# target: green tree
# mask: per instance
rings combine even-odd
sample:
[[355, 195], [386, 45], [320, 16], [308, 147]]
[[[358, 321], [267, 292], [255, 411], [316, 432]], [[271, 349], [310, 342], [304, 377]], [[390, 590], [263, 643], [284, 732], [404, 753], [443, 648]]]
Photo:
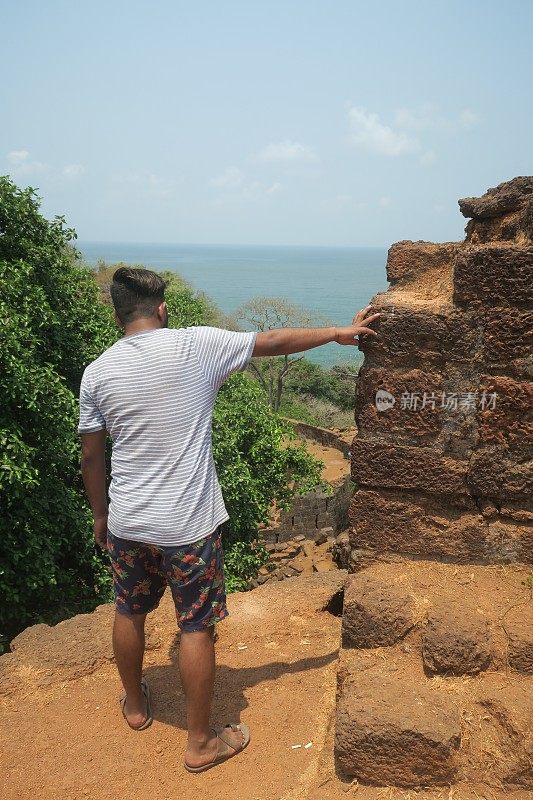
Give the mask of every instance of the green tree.
[[112, 344], [116, 336], [108, 308], [99, 303], [96, 286], [90, 271], [79, 266], [70, 243], [75, 236], [60, 216], [50, 223], [39, 214], [39, 204], [32, 188], [21, 191], [5, 176], [0, 179], [0, 314], [3, 322], [0, 334], [0, 558], [1, 632], [10, 635], [39, 617], [43, 611], [62, 614], [62, 609], [86, 608], [107, 597], [108, 577], [104, 562], [95, 551], [90, 532], [90, 515], [83, 496], [79, 471], [79, 447], [76, 434], [77, 414], [76, 396], [83, 366]]
[[355, 389], [359, 365], [336, 365], [329, 369], [325, 369], [319, 365], [304, 359], [296, 364], [286, 380], [286, 391], [302, 395], [309, 395], [317, 399], [329, 401], [343, 411], [353, 411]]
[[[234, 314], [234, 318], [238, 326], [242, 323], [259, 331], [263, 332], [277, 328], [318, 326], [326, 324], [326, 320], [311, 312], [289, 303], [282, 298], [270, 297], [256, 297], [240, 306]], [[250, 369], [265, 390], [271, 408], [276, 412], [280, 410], [285, 382], [290, 372], [298, 362], [305, 357], [300, 354], [292, 354], [278, 357], [261, 358], [251, 362]]]

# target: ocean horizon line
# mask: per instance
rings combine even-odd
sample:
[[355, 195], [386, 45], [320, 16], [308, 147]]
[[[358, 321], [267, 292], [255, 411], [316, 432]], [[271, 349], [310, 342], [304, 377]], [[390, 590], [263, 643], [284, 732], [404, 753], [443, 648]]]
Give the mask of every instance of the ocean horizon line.
[[218, 248], [252, 248], [315, 249], [361, 250], [380, 250], [387, 249], [392, 245], [322, 245], [269, 243], [265, 244], [239, 243], [221, 243], [213, 242], [207, 243], [167, 241], [144, 241], [120, 239], [111, 240], [97, 239], [84, 239], [78, 238], [73, 241], [81, 244], [98, 245], [126, 245], [163, 247], [168, 246]]

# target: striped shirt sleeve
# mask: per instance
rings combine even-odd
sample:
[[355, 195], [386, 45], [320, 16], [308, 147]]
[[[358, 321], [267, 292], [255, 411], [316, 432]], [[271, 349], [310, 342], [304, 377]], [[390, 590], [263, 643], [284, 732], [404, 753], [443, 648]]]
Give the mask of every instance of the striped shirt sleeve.
[[78, 432], [83, 433], [95, 432], [106, 428], [105, 420], [98, 408], [91, 393], [86, 369], [83, 374], [80, 387], [79, 404], [80, 408]]
[[218, 390], [228, 376], [237, 371], [243, 371], [250, 361], [255, 344], [257, 332], [237, 332], [206, 326], [193, 327], [193, 339], [196, 356], [207, 380], [214, 389]]

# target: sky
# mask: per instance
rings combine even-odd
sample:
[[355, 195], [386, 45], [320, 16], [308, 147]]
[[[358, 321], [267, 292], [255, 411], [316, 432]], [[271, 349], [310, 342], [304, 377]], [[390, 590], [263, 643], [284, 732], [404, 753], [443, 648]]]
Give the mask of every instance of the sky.
[[8, 174], [18, 185], [38, 188], [45, 216], [63, 215], [82, 241], [95, 241], [348, 246], [388, 246], [398, 240], [456, 241], [463, 238], [466, 221], [458, 210], [457, 199], [481, 194], [504, 180], [532, 173], [533, 139], [532, 65], [533, 3], [528, 0], [424, 0], [382, 0], [379, 4], [354, 0], [158, 0], [144, 3], [137, 0], [0, 0], [2, 47], [0, 51], [0, 174]]

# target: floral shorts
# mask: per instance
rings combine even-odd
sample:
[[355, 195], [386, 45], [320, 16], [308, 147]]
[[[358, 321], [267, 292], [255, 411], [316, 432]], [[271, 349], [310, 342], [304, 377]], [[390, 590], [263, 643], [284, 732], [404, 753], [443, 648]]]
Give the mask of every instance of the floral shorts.
[[218, 527], [213, 533], [192, 543], [180, 546], [161, 546], [120, 539], [108, 531], [107, 541], [113, 574], [116, 610], [128, 614], [145, 614], [157, 608], [167, 586], [170, 586], [176, 610], [178, 625], [184, 631], [200, 631], [228, 616], [224, 580], [221, 531]]

